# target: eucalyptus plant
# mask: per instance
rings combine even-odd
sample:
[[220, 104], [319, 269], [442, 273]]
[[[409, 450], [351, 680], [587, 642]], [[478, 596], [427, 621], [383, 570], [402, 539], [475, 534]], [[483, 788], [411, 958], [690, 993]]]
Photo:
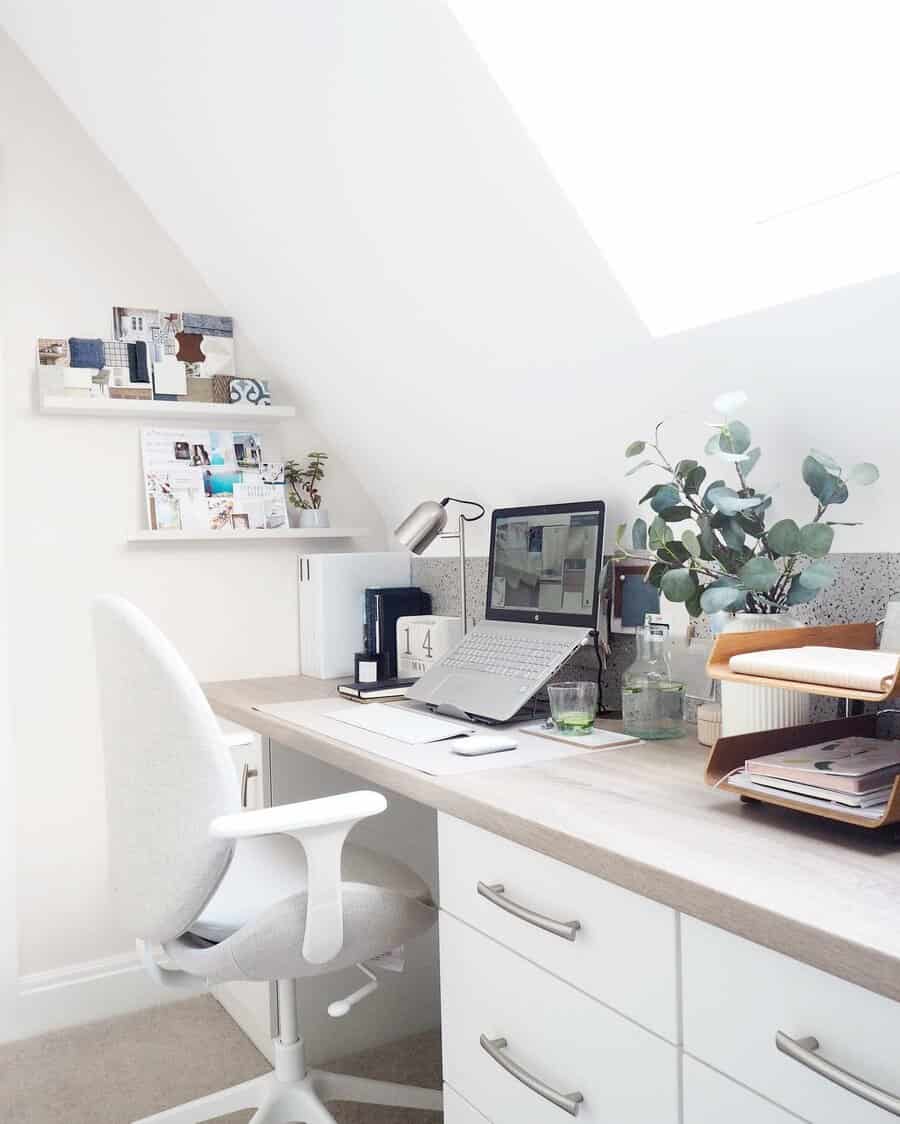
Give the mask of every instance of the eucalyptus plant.
[[732, 488], [696, 460], [682, 459], [672, 463], [661, 449], [660, 436], [662, 421], [656, 426], [652, 440], [631, 441], [624, 453], [628, 459], [643, 457], [626, 472], [627, 476], [651, 467], [663, 471], [666, 479], [651, 486], [638, 502], [649, 504], [654, 516], [649, 521], [639, 516], [631, 525], [630, 548], [623, 544], [629, 525], [621, 524], [617, 530], [617, 557], [653, 558], [646, 577], [670, 601], [684, 603], [690, 615], [743, 610], [755, 613], [773, 613], [813, 600], [836, 576], [826, 559], [832, 547], [835, 526], [860, 525], [827, 518], [833, 508], [848, 502], [850, 485], [870, 486], [880, 477], [876, 466], [867, 462], [855, 464], [845, 472], [831, 456], [812, 448], [801, 464], [802, 477], [816, 503], [810, 520], [802, 524], [788, 517], [766, 525], [772, 497], [750, 485], [749, 478], [760, 459], [761, 449], [753, 446], [749, 427], [735, 416], [748, 399], [741, 391], [719, 395], [713, 406], [719, 416], [704, 452], [737, 476]]

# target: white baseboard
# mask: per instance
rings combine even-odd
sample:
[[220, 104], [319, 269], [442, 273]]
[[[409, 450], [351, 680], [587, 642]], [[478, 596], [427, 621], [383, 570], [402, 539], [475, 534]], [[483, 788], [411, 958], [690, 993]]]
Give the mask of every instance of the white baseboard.
[[134, 952], [19, 977], [17, 1014], [11, 1034], [6, 1034], [6, 1039], [18, 1039], [35, 1036], [48, 1031], [90, 1022], [187, 998], [184, 993], [162, 988], [147, 977]]

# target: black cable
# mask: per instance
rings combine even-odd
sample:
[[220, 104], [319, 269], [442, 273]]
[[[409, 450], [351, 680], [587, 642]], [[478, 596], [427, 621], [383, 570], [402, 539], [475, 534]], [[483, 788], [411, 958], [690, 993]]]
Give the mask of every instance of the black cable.
[[477, 507], [480, 508], [480, 513], [475, 516], [471, 516], [461, 515], [461, 518], [466, 521], [476, 521], [486, 514], [486, 508], [476, 501], [463, 500], [456, 497], [449, 496], [443, 498], [441, 502], [441, 506], [445, 506], [449, 502], [455, 502], [459, 504]]
[[597, 678], [598, 702], [598, 713], [603, 713], [605, 709], [603, 705], [603, 689], [602, 682], [603, 664], [600, 647], [599, 638], [599, 630], [592, 630], [594, 648], [597, 658], [598, 663]]

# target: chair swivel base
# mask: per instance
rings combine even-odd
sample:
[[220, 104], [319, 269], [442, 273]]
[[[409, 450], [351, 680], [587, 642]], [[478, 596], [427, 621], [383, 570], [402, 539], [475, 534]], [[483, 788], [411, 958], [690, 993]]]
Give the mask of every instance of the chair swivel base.
[[200, 1124], [229, 1113], [252, 1108], [257, 1110], [248, 1124], [337, 1124], [325, 1105], [327, 1101], [346, 1101], [437, 1111], [442, 1110], [442, 1096], [439, 1091], [312, 1069], [298, 1077], [297, 1067], [283, 1056], [292, 1049], [275, 1040], [276, 1070], [227, 1089], [142, 1119], [134, 1124]]

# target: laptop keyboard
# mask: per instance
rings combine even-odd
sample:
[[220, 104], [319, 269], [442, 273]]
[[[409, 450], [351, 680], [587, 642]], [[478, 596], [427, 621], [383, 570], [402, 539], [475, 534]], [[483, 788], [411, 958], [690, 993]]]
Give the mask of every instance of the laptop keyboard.
[[516, 634], [505, 634], [494, 631], [480, 633], [476, 630], [468, 635], [456, 649], [442, 661], [441, 668], [477, 671], [513, 678], [534, 678], [551, 673], [572, 652], [573, 644], [569, 641], [526, 639]]

